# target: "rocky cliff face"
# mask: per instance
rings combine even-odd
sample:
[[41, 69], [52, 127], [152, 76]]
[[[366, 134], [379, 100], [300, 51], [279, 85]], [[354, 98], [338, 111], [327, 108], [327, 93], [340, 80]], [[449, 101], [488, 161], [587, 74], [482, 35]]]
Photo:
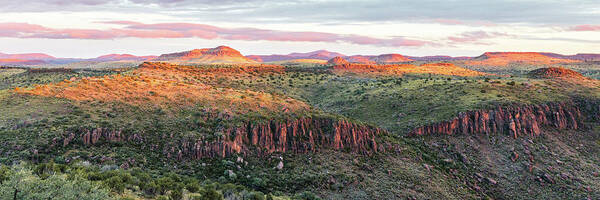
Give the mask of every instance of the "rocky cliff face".
[[444, 134], [448, 135], [459, 134], [484, 134], [507, 133], [516, 138], [522, 136], [538, 136], [541, 132], [539, 127], [546, 126], [551, 126], [560, 129], [578, 129], [582, 127], [585, 117], [580, 110], [579, 107], [572, 103], [547, 103], [549, 104], [506, 107], [501, 107], [491, 110], [479, 110], [459, 113], [458, 116], [450, 120], [430, 125], [417, 128], [411, 131], [409, 135], [423, 135]]
[[[161, 151], [167, 158], [188, 159], [195, 159], [219, 157], [225, 157], [235, 154], [255, 154], [264, 155], [276, 152], [287, 152], [300, 153], [317, 151], [322, 148], [350, 151], [365, 154], [380, 151], [376, 141], [376, 136], [383, 133], [383, 130], [370, 126], [360, 125], [343, 120], [338, 121], [322, 118], [301, 118], [301, 119], [282, 121], [272, 121], [262, 124], [247, 123], [243, 126], [224, 130], [220, 137], [210, 139], [206, 138], [175, 138], [171, 135], [164, 138], [160, 144], [153, 144], [146, 136], [138, 134], [124, 134], [119, 130], [111, 130], [99, 128], [91, 130], [83, 130], [78, 133], [69, 133], [62, 140], [63, 147], [76, 143], [89, 146], [104, 142], [130, 142], [140, 144], [145, 148], [154, 151]], [[54, 138], [52, 147], [62, 142]]]
[[202, 139], [188, 140], [182, 139], [180, 149], [167, 149], [168, 153], [176, 153], [179, 158], [186, 157], [198, 159], [208, 157], [223, 157], [234, 154], [246, 154], [254, 152], [263, 155], [278, 152], [286, 152], [301, 153], [317, 151], [321, 148], [329, 148], [339, 150], [343, 149], [359, 153], [368, 153], [377, 151], [376, 135], [380, 134], [382, 131], [376, 128], [357, 125], [344, 120], [340, 121], [332, 121], [328, 119], [317, 119], [306, 118], [302, 119], [280, 122], [271, 121], [269, 123], [256, 125], [248, 124], [244, 127], [240, 127], [232, 129], [226, 130], [223, 137], [213, 141], [206, 141]]
[[349, 64], [349, 62], [343, 58], [338, 56], [339, 57], [335, 57], [327, 61], [327, 64], [336, 65]]
[[256, 61], [243, 56], [240, 52], [236, 50], [226, 46], [218, 46], [220, 47], [212, 48], [196, 49], [189, 51], [179, 52], [175, 53], [163, 54], [152, 60], [153, 61], [178, 62], [180, 62], [187, 63], [185, 62], [198, 63], [255, 63]]

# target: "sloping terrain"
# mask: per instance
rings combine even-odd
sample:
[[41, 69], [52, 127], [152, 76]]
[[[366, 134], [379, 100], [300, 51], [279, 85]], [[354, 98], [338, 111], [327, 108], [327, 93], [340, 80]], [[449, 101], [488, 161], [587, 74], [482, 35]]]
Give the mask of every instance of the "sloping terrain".
[[473, 59], [465, 62], [466, 65], [476, 65], [499, 66], [506, 66], [510, 64], [517, 64], [540, 65], [546, 65], [564, 63], [570, 63], [581, 62], [577, 60], [564, 59], [552, 57], [544, 55], [540, 53], [532, 52], [486, 52], [480, 56]]
[[564, 59], [578, 60], [585, 61], [599, 61], [600, 59], [600, 54], [584, 53], [580, 53], [573, 55], [565, 55], [553, 53], [541, 53], [541, 54], [552, 57]]
[[28, 180], [64, 181], [62, 185], [77, 184], [90, 186], [97, 195], [110, 198], [157, 199], [225, 198], [234, 199], [449, 199], [594, 199], [600, 197], [599, 117], [600, 91], [596, 85], [562, 80], [580, 79], [579, 74], [565, 69], [543, 69], [511, 76], [500, 76], [468, 69], [449, 63], [379, 65], [369, 64], [309, 64], [299, 63], [280, 65], [251, 64], [186, 66], [155, 62], [148, 62], [132, 68], [110, 69], [42, 69], [0, 68], [0, 112], [9, 114], [0, 116], [1, 163], [8, 164], [23, 161], [23, 165], [0, 168], [0, 184], [11, 183], [18, 173], [27, 175]]
[[87, 59], [90, 61], [104, 62], [111, 61], [146, 61], [151, 60], [157, 58], [157, 56], [136, 56], [129, 54], [110, 54], [106, 55], [100, 56], [99, 57], [92, 59]]
[[349, 62], [345, 59], [341, 57], [335, 57], [327, 61], [327, 64], [334, 65], [338, 65], [349, 64]]
[[371, 60], [372, 56], [367, 56], [355, 55], [353, 56], [349, 56], [345, 58], [347, 60], [352, 63], [370, 64], [375, 64], [375, 62]]
[[573, 70], [568, 69], [564, 68], [551, 67], [549, 68], [542, 68], [534, 70], [529, 73], [530, 76], [536, 78], [557, 78], [572, 79], [581, 80], [588, 79], [585, 77], [580, 73]]
[[0, 65], [37, 65], [46, 63], [45, 61], [39, 60], [32, 60], [14, 59], [0, 59]]
[[55, 59], [55, 57], [45, 54], [40, 53], [36, 53], [18, 54], [8, 54], [0, 53], [0, 59], [11, 59], [30, 60], [46, 60]]
[[390, 63], [394, 63], [403, 62], [412, 61], [412, 60], [402, 55], [398, 54], [384, 54], [382, 55], [375, 56], [371, 58], [370, 59], [370, 60], [376, 63], [384, 63], [382, 64]]
[[284, 61], [302, 59], [309, 59], [328, 60], [334, 57], [338, 56], [343, 57], [344, 55], [339, 53], [327, 51], [328, 50], [317, 50], [319, 51], [315, 51], [304, 53], [292, 53], [284, 55], [277, 55], [279, 54], [271, 55], [252, 55], [246, 56], [258, 62], [269, 62]]
[[432, 74], [441, 75], [464, 76], [477, 76], [486, 75], [483, 73], [459, 67], [453, 64], [447, 63], [437, 63], [425, 64], [418, 66], [409, 64], [391, 65], [379, 65], [357, 64], [349, 64], [341, 62], [343, 63], [334, 66], [333, 68], [335, 73], [353, 73], [358, 75], [369, 76], [386, 76], [393, 75], [400, 76], [404, 74]]

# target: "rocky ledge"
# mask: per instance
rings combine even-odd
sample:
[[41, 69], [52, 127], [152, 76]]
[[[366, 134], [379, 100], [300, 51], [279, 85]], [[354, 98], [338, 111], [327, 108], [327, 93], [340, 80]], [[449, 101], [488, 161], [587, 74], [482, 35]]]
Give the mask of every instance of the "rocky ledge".
[[546, 103], [548, 104], [518, 106], [500, 107], [490, 110], [480, 110], [464, 112], [459, 113], [458, 116], [450, 120], [430, 125], [419, 127], [412, 130], [408, 135], [428, 135], [443, 134], [447, 135], [460, 134], [484, 134], [507, 133], [516, 138], [522, 136], [536, 136], [542, 133], [540, 128], [544, 126], [550, 126], [559, 129], [578, 129], [583, 127], [583, 122], [586, 118], [577, 105], [573, 103]]
[[322, 148], [349, 151], [357, 153], [366, 154], [382, 151], [377, 145], [376, 136], [386, 131], [375, 127], [353, 123], [345, 120], [336, 120], [325, 118], [302, 118], [285, 121], [273, 121], [259, 124], [247, 123], [243, 126], [226, 129], [219, 137], [205, 138], [194, 138], [190, 137], [178, 138], [173, 136], [163, 135], [162, 142], [149, 142], [154, 140], [150, 139], [148, 135], [136, 134], [126, 134], [119, 130], [113, 130], [100, 128], [89, 130], [82, 130], [75, 133], [67, 133], [63, 139], [55, 138], [51, 146], [57, 146], [62, 143], [62, 147], [78, 144], [88, 146], [104, 143], [127, 142], [141, 144], [142, 148], [163, 153], [167, 158], [190, 159], [195, 159], [221, 157], [225, 157], [237, 154], [254, 154], [265, 155], [277, 152], [287, 152], [300, 153], [317, 151]]

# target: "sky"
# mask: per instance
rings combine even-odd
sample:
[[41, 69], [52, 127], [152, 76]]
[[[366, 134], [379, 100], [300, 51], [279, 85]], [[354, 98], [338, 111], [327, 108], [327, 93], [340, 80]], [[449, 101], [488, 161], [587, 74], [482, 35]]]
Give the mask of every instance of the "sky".
[[565, 54], [586, 53], [600, 53], [600, 4], [595, 0], [450, 0], [443, 1], [421, 0], [280, 0], [88, 0], [0, 0], [0, 53], [45, 53], [58, 57], [86, 58], [115, 53], [125, 53], [137, 55], [153, 55], [226, 45], [238, 50], [244, 55], [283, 54], [324, 49], [350, 55], [370, 55], [388, 53], [397, 53], [413, 56], [438, 55], [465, 56], [476, 56], [489, 51], [519, 51], [552, 52]]

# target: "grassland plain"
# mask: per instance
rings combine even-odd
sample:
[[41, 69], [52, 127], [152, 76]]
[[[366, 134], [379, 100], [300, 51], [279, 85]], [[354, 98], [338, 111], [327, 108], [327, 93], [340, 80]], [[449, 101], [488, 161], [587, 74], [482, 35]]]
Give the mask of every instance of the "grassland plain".
[[[139, 67], [123, 70], [63, 70], [34, 72], [26, 69], [2, 69], [0, 76], [3, 80], [0, 92], [1, 117], [0, 124], [2, 163], [11, 164], [23, 161], [22, 167], [2, 167], [2, 185], [13, 183], [17, 173], [45, 180], [54, 175], [70, 177], [65, 180], [79, 180], [96, 187], [98, 194], [120, 199], [156, 198], [217, 199], [221, 198], [276, 199], [456, 199], [527, 199], [532, 197], [557, 198], [596, 198], [600, 197], [598, 124], [592, 118], [581, 130], [561, 130], [545, 127], [541, 137], [513, 139], [504, 134], [404, 137], [413, 128], [449, 119], [464, 111], [516, 105], [595, 99], [600, 95], [597, 85], [556, 79], [533, 78], [520, 71], [507, 70], [501, 71], [485, 70], [503, 75], [484, 74], [480, 76], [440, 75], [428, 73], [380, 74], [373, 76], [351, 73], [336, 73], [332, 66], [318, 64], [282, 66], [199, 65], [190, 67], [148, 63]], [[275, 119], [284, 120], [303, 117], [320, 117], [349, 120], [359, 124], [368, 124], [383, 128], [391, 133], [378, 136], [377, 141], [385, 150], [374, 154], [361, 154], [345, 149], [338, 150], [326, 148], [300, 154], [275, 152], [267, 155], [244, 155], [198, 159], [179, 159], [165, 156], [164, 149], [180, 138], [199, 137], [219, 138], [224, 129], [252, 121], [259, 123]], [[68, 137], [69, 133], [100, 127], [129, 134], [144, 134], [144, 143], [161, 146], [153, 149], [134, 141], [102, 141], [96, 145], [88, 146], [77, 140], [65, 145], [63, 139], [56, 143], [52, 139]], [[153, 90], [153, 94], [130, 89], [126, 86], [138, 82]], [[191, 86], [204, 86], [188, 92]], [[84, 88], [94, 93], [77, 92]], [[64, 181], [60, 177], [49, 180]], [[181, 100], [189, 104], [175, 103]]]

